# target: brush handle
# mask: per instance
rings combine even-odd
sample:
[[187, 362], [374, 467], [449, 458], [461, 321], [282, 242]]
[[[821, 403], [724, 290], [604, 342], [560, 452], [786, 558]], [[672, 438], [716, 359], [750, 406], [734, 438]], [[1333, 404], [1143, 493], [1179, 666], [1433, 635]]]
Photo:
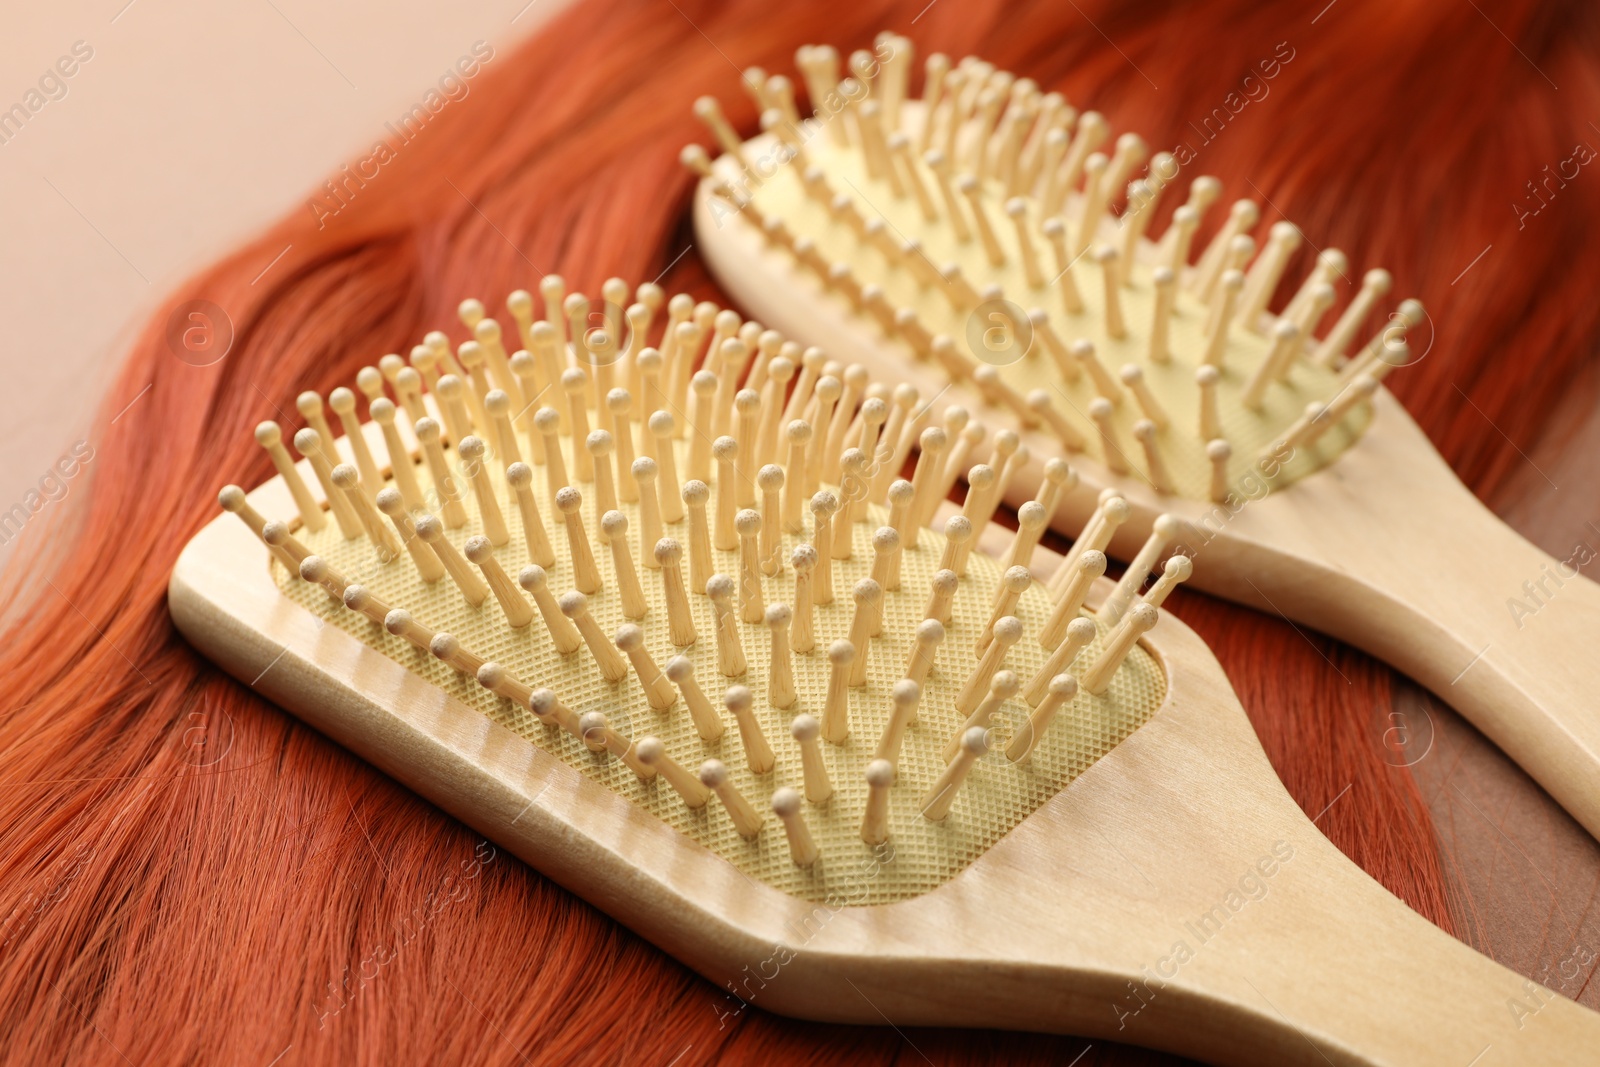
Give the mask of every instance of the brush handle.
[[[1199, 553], [1195, 583], [1275, 614], [1283, 614], [1362, 648], [1420, 682], [1461, 713], [1523, 768], [1593, 836], [1600, 835], [1600, 586], [1531, 544], [1486, 508], [1457, 478], [1398, 404], [1384, 394], [1370, 437], [1320, 474], [1243, 508], [1224, 537]], [[1576, 534], [1569, 557], [1576, 566], [1600, 554], [1600, 530], [1592, 526]]]
[[[827, 927], [794, 962], [800, 988], [772, 989], [788, 1012], [854, 1021], [1038, 1029], [1161, 1048], [1213, 1064], [1386, 1067], [1590, 1064], [1600, 1043], [1600, 1015], [1494, 962], [1420, 917], [1333, 846], [1278, 783], [1225, 677], [1198, 637], [1168, 618], [1159, 627], [1174, 700], [952, 883], [922, 897]], [[1577, 945], [1544, 981], [1574, 989], [1594, 964], [1594, 949]]]
[[[1258, 878], [1264, 894], [1230, 915], [1219, 897], [1214, 912], [1224, 917], [1209, 938], [1195, 917], [1179, 928], [1194, 957], [1178, 969], [1170, 990], [1150, 984], [1155, 996], [1107, 1037], [1146, 1043], [1140, 1024], [1160, 1026], [1181, 1051], [1217, 1063], [1324, 1065], [1482, 1067], [1493, 1064], [1579, 1065], [1591, 1063], [1600, 1042], [1600, 1015], [1488, 959], [1426, 921], [1373, 881], [1308, 826], [1293, 855], [1271, 878]], [[1138, 1009], [1141, 989], [1123, 991], [1123, 1009]], [[1588, 955], [1573, 961], [1577, 974], [1594, 962]], [[1183, 1034], [1187, 1014], [1193, 1029]]]
[[[892, 1017], [989, 1017], [991, 1024], [1046, 1029], [1156, 1047], [1217, 1064], [1487, 1067], [1491, 1064], [1590, 1065], [1600, 1044], [1600, 1015], [1497, 963], [1423, 919], [1333, 846], [1277, 781], [1231, 690], [1207, 649], [1166, 620], [1167, 655], [1176, 701], [1077, 781], [1050, 809], [1050, 823], [1031, 818], [991, 850], [947, 915], [929, 907], [909, 936], [925, 938], [928, 922], [973, 923], [971, 905], [988, 892], [1009, 902], [973, 933], [979, 956], [1034, 965], [1043, 974], [1008, 985], [1005, 967], [952, 971], [923, 982], [915, 972], [899, 974], [906, 1001], [882, 1008]], [[1595, 963], [1594, 949], [1579, 945], [1543, 980], [1574, 989]], [[1017, 922], [1028, 902], [1039, 922]]]
[[1590, 526], [1574, 539], [1574, 554], [1558, 561], [1528, 542], [1463, 490], [1450, 505], [1441, 493], [1436, 506], [1417, 509], [1422, 528], [1405, 537], [1412, 550], [1396, 553], [1380, 579], [1394, 610], [1367, 620], [1370, 647], [1454, 706], [1533, 777], [1591, 834], [1600, 838], [1600, 610], [1600, 587], [1575, 568], [1600, 553], [1600, 533]]

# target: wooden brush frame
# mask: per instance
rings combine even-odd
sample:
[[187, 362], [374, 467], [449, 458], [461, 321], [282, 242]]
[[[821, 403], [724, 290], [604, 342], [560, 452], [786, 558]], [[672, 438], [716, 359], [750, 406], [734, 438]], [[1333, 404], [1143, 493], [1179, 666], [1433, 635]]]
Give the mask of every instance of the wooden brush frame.
[[[1400, 404], [1381, 386], [1372, 399], [1372, 419], [1359, 440], [1322, 469], [1235, 508], [1158, 492], [1139, 475], [1117, 475], [1087, 454], [1072, 455], [1081, 482], [1060, 502], [1051, 524], [1070, 533], [1082, 528], [1102, 489], [1115, 486], [1131, 504], [1134, 516], [1118, 530], [1109, 551], [1127, 560], [1143, 543], [1157, 514], [1174, 513], [1187, 527], [1173, 543], [1196, 559], [1194, 585], [1228, 599], [1315, 628], [1384, 660], [1445, 699], [1531, 775], [1592, 834], [1600, 837], [1600, 716], [1591, 712], [1596, 684], [1593, 647], [1600, 634], [1600, 586], [1579, 574], [1561, 575], [1561, 588], [1528, 619], [1509, 609], [1509, 599], [1525, 596], [1524, 583], [1559, 571], [1562, 565], [1503, 524], [1463, 485]], [[860, 362], [878, 378], [909, 381], [925, 396], [941, 394], [981, 418], [996, 410], [968, 380], [952, 383], [937, 361], [915, 359], [910, 348], [892, 338], [865, 312], [855, 312], [726, 203], [713, 208], [709, 181], [700, 182], [693, 209], [700, 251], [715, 277], [744, 313], [845, 363]], [[1015, 505], [1031, 498], [1041, 483], [1042, 459], [1060, 450], [1059, 440], [1042, 428], [1021, 433], [1035, 456], [1030, 469], [1010, 482], [1007, 500]], [[738, 175], [733, 161], [722, 155], [713, 166], [724, 179]], [[770, 133], [746, 142], [756, 154], [773, 145]], [[919, 121], [920, 101], [901, 104], [913, 126]], [[1143, 262], [1155, 256], [1155, 245], [1142, 242]], [[982, 461], [990, 440], [976, 448], [973, 461]], [[995, 418], [1007, 425], [1015, 420], [1003, 408]]]
[[[1220, 668], [1198, 636], [1169, 615], [1141, 642], [1167, 670], [1168, 697], [1156, 715], [945, 886], [891, 906], [826, 908], [761, 885], [634, 804], [407, 671], [402, 665], [286, 598], [270, 578], [268, 550], [240, 521], [224, 513], [187, 544], [170, 578], [169, 605], [178, 629], [224, 669], [691, 966], [726, 992], [710, 1009], [731, 1014], [749, 1004], [798, 1017], [869, 1024], [982, 1026], [1067, 1032], [1167, 1049], [1218, 1063], [1465, 1064], [1491, 1048], [1507, 1062], [1586, 1063], [1600, 1036], [1600, 1018], [1477, 954], [1421, 919], [1372, 881], [1323, 838], [1279, 784]], [[263, 515], [289, 515], [295, 506], [281, 478], [248, 495]], [[1060, 559], [1040, 548], [1032, 563], [1042, 574]], [[1103, 578], [1089, 599], [1096, 604], [1112, 588]]]

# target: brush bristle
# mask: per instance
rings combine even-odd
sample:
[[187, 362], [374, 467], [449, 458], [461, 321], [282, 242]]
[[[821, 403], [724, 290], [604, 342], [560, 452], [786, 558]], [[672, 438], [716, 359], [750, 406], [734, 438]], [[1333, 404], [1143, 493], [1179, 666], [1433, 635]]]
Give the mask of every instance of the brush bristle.
[[[230, 489], [219, 498], [272, 547], [275, 579], [288, 596], [723, 855], [747, 874], [801, 897], [881, 904], [930, 890], [950, 878], [1156, 712], [1166, 694], [1162, 669], [1136, 642], [1154, 615], [1138, 598], [1172, 531], [1154, 535], [1142, 562], [1094, 614], [1083, 606], [1104, 547], [1128, 508], [1112, 493], [1054, 582], [1037, 581], [1027, 567], [1048, 515], [1077, 479], [1063, 460], [1049, 462], [1044, 501], [1028, 505], [1003, 563], [973, 548], [1028, 451], [1007, 428], [993, 433], [1004, 468], [962, 470], [972, 444], [990, 433], [959, 407], [936, 412], [909, 385], [891, 389], [724, 310], [674, 296], [659, 330], [652, 329], [662, 293], [606, 283], [604, 313], [622, 332], [582, 331], [588, 300], [547, 277], [543, 320], [525, 292], [507, 301], [525, 349], [507, 356], [498, 326], [477, 300], [461, 305], [471, 338], [454, 351], [436, 334], [412, 352], [413, 377], [361, 375], [372, 424], [354, 421], [355, 394], [341, 390], [336, 406], [346, 438], [300, 430], [312, 473], [351, 520], [331, 523], [296, 465], [278, 465], [304, 515], [289, 524], [267, 521]], [[972, 478], [961, 516], [942, 515], [943, 496], [964, 472]], [[1188, 572], [1185, 558], [1146, 594], [1155, 603]], [[315, 393], [299, 398], [308, 423], [323, 415]], [[257, 430], [264, 447], [281, 450], [281, 434]]]
[[[1390, 285], [1388, 272], [1372, 270], [1353, 284], [1344, 255], [1324, 249], [1295, 295], [1276, 313], [1269, 305], [1304, 237], [1287, 220], [1274, 224], [1259, 248], [1251, 235], [1262, 214], [1253, 200], [1238, 199], [1205, 249], [1192, 248], [1197, 229], [1221, 190], [1215, 179], [1197, 176], [1159, 239], [1148, 238], [1159, 204], [1176, 196], [1188, 160], [1150, 150], [1136, 134], [1111, 138], [1104, 118], [970, 57], [953, 66], [942, 54], [929, 57], [923, 99], [907, 99], [911, 41], [885, 33], [873, 53], [856, 52], [842, 81], [836, 51], [808, 46], [796, 54], [813, 106], [806, 117], [765, 81], [745, 79], [767, 132], [741, 143], [711, 97], [695, 104], [723, 151], [713, 163], [698, 146], [684, 150], [683, 163], [701, 176], [713, 220], [738, 218], [803, 267], [802, 281], [832, 294], [865, 346], [938, 365], [952, 382], [970, 382], [988, 405], [1119, 475], [1141, 479], [1161, 494], [1220, 501], [1244, 483], [1282, 487], [1328, 463], [1358, 438], [1371, 417], [1368, 399], [1387, 371], [1409, 360], [1405, 331], [1422, 320], [1420, 304], [1407, 300], [1368, 344], [1352, 347]], [[1330, 315], [1339, 287], [1359, 289], [1340, 316]], [[768, 278], [724, 278], [733, 293]]]

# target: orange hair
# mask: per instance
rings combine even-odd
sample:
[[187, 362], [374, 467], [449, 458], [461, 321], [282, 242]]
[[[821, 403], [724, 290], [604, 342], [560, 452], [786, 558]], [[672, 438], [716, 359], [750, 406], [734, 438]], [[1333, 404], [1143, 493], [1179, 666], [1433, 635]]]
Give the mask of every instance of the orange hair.
[[[976, 54], [1106, 112], [1114, 130], [1138, 130], [1158, 149], [1216, 130], [1187, 166], [1264, 205], [1263, 228], [1283, 213], [1320, 246], [1344, 248], [1356, 268], [1382, 264], [1430, 309], [1434, 330], [1426, 356], [1390, 382], [1462, 477], [1482, 494], [1492, 494], [1600, 332], [1583, 262], [1593, 262], [1600, 198], [1543, 181], [1546, 171], [1600, 137], [1576, 116], [1600, 114], [1593, 4], [1462, 5], [1454, 0], [1339, 0], [1319, 13], [1300, 3], [1216, 0], [1176, 6], [1143, 0], [731, 3], [596, 0], [564, 10], [411, 142], [333, 219], [298, 211], [172, 295], [223, 307], [236, 331], [231, 352], [203, 369], [173, 358], [160, 313], [135, 338], [97, 424], [91, 488], [29, 529], [0, 606], [14, 621], [0, 658], [0, 942], [0, 1017], [7, 1021], [6, 1060], [274, 1062], [701, 1062], [718, 1054], [866, 1063], [901, 1053], [898, 1033], [801, 1024], [745, 1009], [615, 924], [219, 672], [174, 635], [163, 606], [166, 577], [182, 543], [214, 515], [222, 483], [258, 484], [272, 473], [250, 427], [285, 414], [300, 389], [329, 390], [387, 351], [404, 352], [468, 295], [493, 305], [552, 270], [591, 294], [608, 275], [648, 280], [693, 243], [678, 149], [705, 136], [689, 114], [694, 96], [715, 91], [747, 132], [756, 118], [737, 87], [738, 64], [787, 71], [801, 42], [862, 48], [883, 27], [911, 34], [920, 53]], [[1451, 927], [1435, 837], [1410, 772], [1383, 763], [1371, 709], [1387, 706], [1392, 673], [1367, 657], [1241, 608], [1182, 593], [1169, 602], [1218, 652], [1287, 788], [1318, 823], [1336, 844], [1433, 922]], [[1076, 1056], [1082, 1042], [1020, 1035], [910, 1034], [918, 1047], [1046, 1061]], [[692, 250], [661, 281], [717, 300]]]

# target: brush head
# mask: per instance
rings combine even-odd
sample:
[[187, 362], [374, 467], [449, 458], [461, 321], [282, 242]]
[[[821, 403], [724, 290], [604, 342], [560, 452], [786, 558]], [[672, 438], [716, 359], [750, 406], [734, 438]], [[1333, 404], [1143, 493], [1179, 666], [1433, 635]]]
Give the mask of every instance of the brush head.
[[[1276, 312], [1274, 298], [1302, 241], [1297, 227], [1278, 220], [1256, 244], [1261, 212], [1251, 200], [1235, 200], [1209, 246], [1195, 246], [1194, 233], [1222, 190], [1215, 178], [1196, 177], [1164, 230], [1151, 225], [1163, 201], [1179, 196], [1181, 162], [1126, 133], [1101, 152], [1110, 132], [1100, 115], [1038, 106], [1035, 95], [996, 91], [876, 106], [849, 124], [821, 112], [801, 125], [835, 134], [801, 136], [800, 160], [758, 174], [751, 161], [778, 153], [790, 119], [747, 142], [729, 144], [723, 113], [700, 106], [724, 150], [701, 181], [699, 235], [722, 282], [775, 326], [867, 355], [884, 371], [911, 366], [929, 383], [942, 377], [987, 407], [1007, 409], [1034, 437], [1081, 454], [1102, 485], [1136, 480], [1163, 494], [1205, 501], [1286, 486], [1331, 462], [1360, 436], [1371, 416], [1366, 397], [1350, 393], [1357, 373], [1388, 371], [1421, 307], [1402, 306], [1393, 326], [1365, 345], [1367, 322], [1393, 283], [1386, 271], [1372, 270], [1351, 286], [1346, 258], [1335, 249], [1322, 251], [1299, 290]], [[823, 315], [815, 301], [783, 300], [798, 287], [822, 289]], [[1342, 286], [1357, 290], [1341, 316], [1329, 314]], [[1312, 402], [1324, 405], [1308, 427], [1297, 425]], [[1210, 446], [1219, 439], [1231, 445], [1225, 457]]]
[[[921, 797], [946, 768], [932, 753], [964, 737], [957, 695], [971, 683], [1005, 708], [986, 729], [1007, 733], [1026, 717], [1020, 682], [1041, 672], [1050, 651], [1023, 637], [1042, 630], [1053, 610], [1052, 590], [1020, 559], [1007, 568], [974, 548], [982, 531], [969, 515], [923, 514], [917, 484], [936, 476], [947, 455], [991, 439], [997, 464], [1028, 451], [1011, 427], [986, 428], [962, 408], [930, 405], [909, 383], [875, 384], [861, 367], [831, 365], [822, 351], [793, 349], [773, 330], [750, 331], [734, 312], [701, 305], [685, 321], [684, 347], [647, 363], [687, 421], [651, 416], [640, 426], [631, 404], [610, 405], [613, 422], [576, 439], [552, 408], [535, 415], [533, 432], [559, 451], [570, 485], [547, 485], [535, 468], [552, 469], [544, 451], [503, 466], [488, 443], [503, 439], [458, 404], [457, 442], [431, 417], [417, 420], [417, 438], [444, 453], [443, 468], [401, 455], [430, 505], [444, 499], [437, 477], [465, 465], [497, 504], [499, 527], [488, 526], [477, 491], [454, 493], [464, 521], [406, 505], [397, 482], [377, 487], [381, 509], [421, 552], [437, 554], [449, 576], [428, 578], [404, 553], [379, 563], [362, 537], [345, 540], [337, 525], [300, 526], [296, 571], [274, 561], [275, 581], [286, 596], [323, 614], [331, 591], [350, 607], [332, 621], [415, 674], [708, 847], [751, 877], [797, 896], [825, 900], [838, 878], [886, 833], [899, 858], [868, 890], [863, 903], [887, 903], [923, 893], [947, 881], [1155, 712], [1166, 695], [1162, 669], [1141, 647], [1127, 649], [1102, 696], [1055, 694], [1082, 704], [1039, 742], [1025, 774], [998, 756], [978, 761], [940, 822], [922, 817]], [[576, 479], [580, 450], [597, 464], [625, 464], [641, 492], [680, 495], [737, 536], [727, 549], [702, 543], [710, 567], [684, 606], [672, 607], [673, 571], [709, 531], [655, 517], [660, 539], [631, 553], [663, 570], [624, 593], [622, 573], [588, 559], [603, 580], [582, 589], [566, 537], [545, 543], [556, 558], [540, 563], [517, 496], [568, 524], [574, 550], [594, 531], [614, 544], [647, 527], [639, 502], [599, 499]], [[691, 402], [690, 376], [676, 368], [705, 348], [714, 387], [745, 369], [753, 344], [780, 385], [813, 390], [788, 423], [752, 388], [728, 392], [727, 428], [746, 418], [750, 456], [731, 434], [704, 446], [719, 413]], [[806, 782], [798, 807], [779, 805], [802, 853], [787, 856], [783, 826], [762, 827], [759, 815], [777, 791]], [[700, 767], [699, 781], [723, 798], [707, 808], [702, 794], [644, 786], [645, 777]], [[1114, 634], [1083, 614], [1067, 630], [1085, 646], [1078, 669], [1085, 670]], [[871, 744], [833, 741], [839, 721], [848, 737], [873, 738], [898, 718], [906, 734], [880, 769]], [[578, 404], [588, 404], [587, 371], [571, 365], [552, 378]], [[981, 659], [969, 651], [1003, 596], [1006, 608]], [[921, 455], [918, 482], [879, 475], [911, 454]], [[998, 471], [982, 464], [971, 469], [969, 495], [994, 489]], [[828, 788], [802, 774], [801, 752], [816, 745]], [[1023, 531], [1042, 530], [1048, 509], [1036, 501], [1018, 511]], [[1050, 456], [1046, 482], [1058, 488], [1076, 480], [1070, 464]], [[870, 790], [885, 789], [881, 822], [861, 826]], [[340, 463], [331, 474], [334, 485], [361, 491], [354, 467]], [[1101, 503], [1109, 523], [1126, 517], [1126, 502], [1112, 494]], [[773, 513], [734, 504], [744, 478], [752, 505], [766, 495]], [[759, 540], [761, 558], [743, 567], [738, 544]], [[889, 524], [932, 521], [947, 537]], [[225, 490], [219, 502], [241, 514], [242, 492]], [[668, 471], [694, 474], [674, 486], [654, 485]], [[623, 433], [640, 442], [637, 457], [616, 446]], [[297, 435], [309, 450], [327, 446], [304, 428]], [[724, 737], [718, 716], [733, 717], [740, 728]], [[827, 552], [819, 549], [822, 523], [832, 530]], [[511, 415], [497, 402], [484, 410], [495, 419]], [[960, 550], [962, 573], [942, 565]], [[675, 610], [693, 625], [670, 625]]]

